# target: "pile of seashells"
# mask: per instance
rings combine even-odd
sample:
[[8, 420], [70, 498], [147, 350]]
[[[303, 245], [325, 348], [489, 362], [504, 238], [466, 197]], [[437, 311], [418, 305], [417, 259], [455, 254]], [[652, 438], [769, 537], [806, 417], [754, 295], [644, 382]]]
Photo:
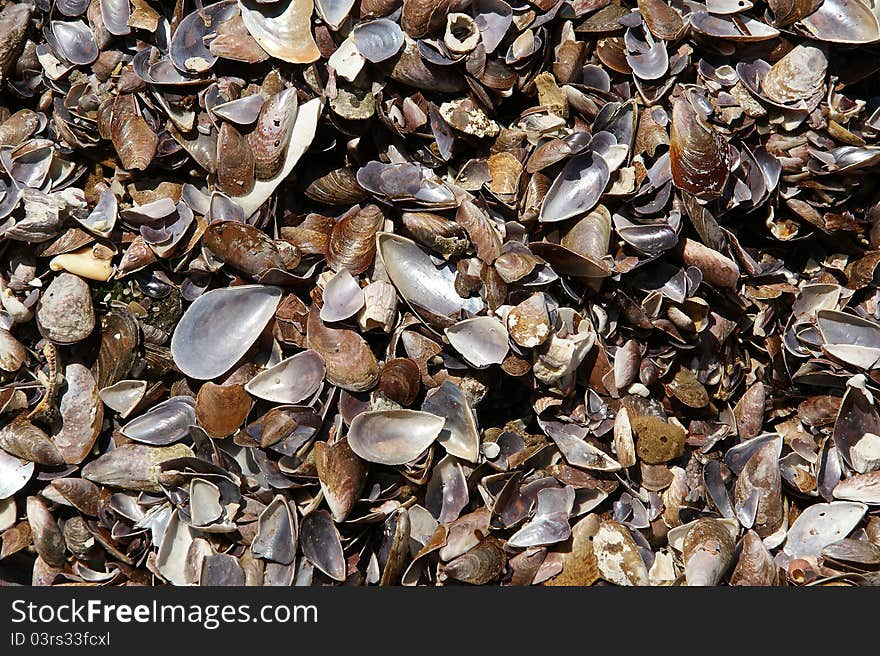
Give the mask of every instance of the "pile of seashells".
[[463, 0], [0, 0], [0, 584], [43, 585], [860, 585], [880, 582], [880, 188], [872, 183], [880, 160], [880, 7], [856, 0]]

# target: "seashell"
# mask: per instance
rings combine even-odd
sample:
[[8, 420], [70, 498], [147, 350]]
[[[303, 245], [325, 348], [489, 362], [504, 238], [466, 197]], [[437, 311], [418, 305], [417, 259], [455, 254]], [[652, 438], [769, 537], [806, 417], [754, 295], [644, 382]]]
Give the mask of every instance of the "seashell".
[[376, 240], [378, 253], [389, 278], [403, 298], [418, 312], [430, 322], [448, 323], [450, 317], [458, 316], [462, 310], [471, 313], [479, 312], [483, 305], [479, 298], [463, 299], [457, 293], [454, 286], [455, 274], [451, 266], [436, 267], [427, 254], [412, 241], [403, 237], [389, 233], [377, 233]]
[[118, 210], [118, 202], [114, 193], [109, 190], [105, 190], [101, 194], [98, 202], [87, 218], [77, 220], [88, 231], [100, 237], [108, 238], [115, 227]]
[[166, 461], [178, 458], [189, 458], [194, 457], [192, 450], [183, 444], [175, 444], [168, 446], [149, 446], [141, 444], [122, 444], [82, 467], [82, 477], [98, 484], [129, 490], [157, 493], [163, 492], [158, 480], [160, 465]]
[[4, 6], [0, 14], [0, 82], [5, 82], [18, 59], [24, 45], [31, 16], [32, 7], [24, 3], [12, 3]]
[[880, 357], [880, 324], [871, 320], [831, 310], [819, 310], [816, 314], [818, 327], [824, 343], [823, 349], [834, 357], [861, 368], [870, 368]]
[[175, 364], [185, 375], [202, 380], [213, 379], [228, 371], [250, 348], [273, 316], [281, 297], [281, 289], [257, 284], [213, 290], [198, 297], [182, 316], [172, 336], [171, 351]]
[[251, 545], [251, 550], [255, 556], [283, 564], [290, 564], [295, 559], [298, 540], [298, 526], [296, 509], [281, 495], [276, 495], [273, 500], [258, 517], [258, 528]]
[[501, 541], [495, 538], [490, 537], [482, 540], [472, 549], [444, 565], [441, 573], [442, 577], [474, 585], [484, 585], [498, 578], [504, 572], [506, 557]]
[[[402, 53], [395, 63], [394, 67], [389, 75], [394, 80], [410, 87], [440, 93], [456, 93], [462, 91], [465, 86], [462, 76], [453, 74], [444, 67], [428, 66], [423, 60], [419, 52], [418, 44], [410, 39], [406, 39]], [[421, 0], [412, 0], [417, 3]]]
[[45, 501], [38, 496], [29, 496], [26, 501], [27, 519], [31, 530], [34, 549], [40, 557], [48, 564], [55, 567], [62, 567], [66, 564], [65, 551], [66, 547], [62, 533], [55, 519], [52, 515]]
[[480, 438], [474, 413], [464, 392], [457, 386], [447, 380], [427, 394], [421, 410], [446, 419], [443, 428], [436, 439], [450, 455], [471, 462], [477, 462], [479, 454]]
[[833, 498], [861, 502], [866, 504], [875, 505], [880, 504], [880, 471], [870, 471], [869, 473], [857, 474], [842, 480], [837, 484], [833, 491]]
[[539, 220], [543, 222], [562, 221], [587, 212], [595, 207], [610, 180], [610, 170], [604, 159], [598, 153], [588, 150], [571, 158], [550, 187], [541, 206]]
[[[22, 109], [13, 114], [0, 123], [0, 145], [9, 146], [19, 146], [35, 132], [40, 124], [40, 115], [28, 109]], [[0, 20], [2, 20], [2, 14], [0, 14]]]
[[217, 56], [209, 48], [210, 35], [214, 32], [216, 26], [224, 23], [239, 15], [239, 8], [236, 0], [224, 0], [193, 11], [185, 16], [177, 25], [172, 36], [169, 49], [169, 56], [177, 69], [187, 74], [201, 74], [211, 69], [217, 60]]
[[74, 507], [80, 512], [87, 515], [97, 517], [100, 509], [99, 501], [100, 491], [98, 487], [89, 481], [79, 478], [56, 478], [51, 481], [50, 485], [43, 490], [42, 495], [55, 503]]
[[296, 64], [308, 64], [318, 60], [320, 53], [311, 32], [311, 22], [310, 18], [314, 8], [314, 0], [290, 0], [269, 5], [253, 0], [239, 0], [242, 21], [250, 34], [269, 55], [286, 62]]
[[737, 17], [737, 22], [727, 16], [712, 15], [704, 11], [693, 12], [689, 17], [691, 26], [694, 31], [707, 37], [744, 43], [765, 41], [779, 36], [779, 31], [772, 27], [758, 20], [747, 17]]
[[208, 225], [203, 237], [203, 245], [208, 249], [222, 262], [254, 278], [273, 268], [287, 269], [285, 259], [275, 242], [260, 230], [250, 225], [236, 221], [215, 221]]
[[620, 409], [616, 416], [613, 429], [614, 449], [617, 459], [622, 468], [627, 468], [636, 464], [636, 453], [632, 427], [630, 423], [629, 414], [625, 407]]
[[[253, 189], [255, 178], [255, 158], [248, 139], [244, 136], [230, 123], [224, 122], [220, 128], [217, 146], [218, 153], [217, 164], [217, 186], [224, 192], [233, 197], [244, 195]], [[275, 160], [275, 166], [280, 169], [280, 153]], [[261, 129], [263, 124], [256, 129]]]
[[740, 586], [776, 586], [780, 584], [779, 570], [773, 560], [772, 556], [756, 532], [749, 529], [743, 536], [741, 550], [737, 564], [731, 576], [731, 585]]
[[573, 381], [575, 372], [595, 343], [595, 332], [581, 332], [564, 339], [553, 335], [549, 341], [544, 344], [533, 367], [534, 375], [541, 383], [555, 389], [562, 390], [568, 389]]
[[359, 312], [364, 305], [364, 294], [357, 280], [345, 269], [341, 269], [325, 284], [322, 296], [324, 304], [321, 309], [320, 314], [321, 319], [326, 322], [333, 322], [345, 320]]
[[303, 519], [300, 534], [303, 555], [321, 571], [335, 581], [344, 581], [347, 574], [347, 567], [339, 534], [332, 520], [330, 513], [325, 510], [319, 510], [306, 515]]
[[[395, 358], [388, 361], [382, 368], [377, 386], [377, 390], [381, 392], [385, 397], [405, 407], [410, 405], [414, 402], [420, 391], [420, 373], [418, 365], [415, 361], [409, 358]], [[424, 408], [422, 409], [431, 412], [431, 410]]]
[[[34, 463], [26, 459], [22, 459], [8, 453], [4, 450], [0, 450], [0, 499], [5, 500], [11, 498], [25, 486], [33, 475], [35, 467]], [[5, 429], [0, 429], [0, 437], [4, 434]]]
[[464, 255], [470, 247], [470, 241], [463, 226], [434, 214], [423, 212], [404, 212], [402, 216], [403, 224], [416, 241], [447, 259], [451, 257]]
[[55, 42], [60, 50], [60, 54], [68, 61], [77, 66], [89, 65], [96, 60], [99, 54], [99, 48], [91, 29], [82, 21], [51, 21], [50, 26]]
[[49, 266], [52, 271], [64, 271], [90, 280], [105, 281], [110, 279], [114, 271], [110, 257], [100, 257], [104, 255], [103, 248], [87, 246], [72, 252], [57, 255], [50, 261]]
[[714, 129], [698, 111], [697, 106], [703, 99], [695, 94], [690, 94], [686, 97], [679, 97], [673, 101], [672, 118], [670, 133], [670, 161], [673, 181], [676, 187], [701, 199], [708, 199], [719, 196], [722, 192], [727, 181], [731, 165], [729, 148], [722, 136]]
[[809, 109], [816, 97], [823, 95], [824, 83], [827, 67], [827, 59], [820, 49], [799, 45], [790, 51], [770, 68], [761, 80], [761, 89], [771, 101], [797, 109]]
[[803, 14], [800, 24], [816, 39], [836, 44], [858, 44], [873, 43], [880, 39], [880, 24], [877, 17], [868, 5], [860, 0], [826, 0], [816, 6], [815, 12], [804, 13], [812, 4], [796, 10], [796, 14]]
[[506, 328], [502, 323], [490, 317], [477, 317], [461, 321], [445, 329], [445, 334], [450, 343], [469, 363], [478, 368], [484, 368], [494, 364], [501, 364], [509, 350], [509, 336]]
[[746, 528], [754, 528], [762, 538], [774, 533], [782, 524], [784, 511], [781, 490], [781, 475], [778, 462], [782, 447], [782, 437], [762, 444], [750, 458], [738, 477], [734, 491], [734, 507], [737, 517]]
[[54, 278], [41, 296], [37, 306], [36, 314], [37, 324], [41, 334], [46, 338], [58, 344], [70, 344], [85, 340], [95, 327], [95, 317], [88, 285], [80, 278], [69, 273], [61, 273]]
[[109, 33], [115, 36], [124, 36], [130, 34], [129, 21], [131, 17], [131, 6], [128, 0], [99, 0], [101, 20]]
[[684, 26], [682, 18], [677, 11], [662, 0], [638, 0], [638, 7], [646, 26], [655, 37], [667, 41], [674, 41], [682, 31]]
[[525, 348], [533, 348], [542, 344], [550, 337], [552, 328], [543, 293], [537, 292], [509, 311], [507, 318], [507, 327], [511, 338], [519, 345]]
[[191, 581], [187, 574], [187, 564], [191, 549], [195, 541], [195, 536], [193, 531], [187, 524], [180, 520], [179, 511], [175, 510], [171, 514], [165, 527], [161, 545], [156, 556], [156, 568], [161, 576], [173, 585], [182, 586], [189, 585]]
[[430, 413], [411, 410], [382, 410], [361, 413], [355, 417], [350, 426], [348, 437], [349, 446], [359, 457], [367, 461], [387, 465], [402, 465], [415, 459], [430, 446], [439, 435], [445, 423], [445, 419]]
[[790, 25], [812, 14], [821, 6], [822, 2], [818, 0], [769, 0], [768, 4], [772, 12], [773, 18], [772, 24], [776, 27], [782, 27]]
[[347, 440], [343, 439], [330, 445], [325, 442], [315, 442], [314, 449], [315, 464], [322, 491], [331, 511], [334, 521], [341, 522], [347, 518], [358, 501], [367, 477], [367, 470], [364, 464], [355, 454], [348, 444]]
[[316, 5], [316, 9], [318, 14], [327, 25], [334, 31], [339, 30], [342, 25], [345, 21], [354, 5], [354, 0], [317, 0]]
[[326, 374], [328, 382], [349, 391], [358, 392], [371, 389], [379, 378], [379, 368], [375, 356], [366, 341], [356, 332], [348, 329], [327, 327], [321, 319], [318, 310], [313, 306], [309, 313], [307, 328], [307, 345], [322, 357], [326, 366]]
[[649, 31], [644, 33], [644, 40], [638, 36], [638, 32], [631, 27], [625, 32], [624, 41], [626, 52], [626, 60], [634, 75], [641, 80], [655, 80], [662, 77], [668, 71], [669, 61], [664, 41], [660, 40], [655, 40]]
[[562, 568], [560, 573], [546, 581], [545, 586], [589, 586], [596, 582], [600, 576], [597, 559], [593, 544], [593, 540], [599, 529], [599, 520], [595, 514], [589, 514], [578, 521], [572, 526], [570, 539], [556, 547], [556, 552], [562, 554]]
[[[875, 449], [868, 448], [875, 440], [871, 436], [880, 435], [880, 418], [872, 402], [863, 391], [856, 387], [848, 386], [838, 411], [833, 430], [833, 442], [843, 459], [859, 473], [864, 473], [874, 468], [877, 456], [870, 453]], [[850, 332], [849, 339], [858, 344], [860, 340]]]
[[454, 220], [465, 229], [476, 249], [478, 258], [489, 265], [501, 254], [501, 238], [491, 221], [488, 214], [466, 199], [459, 207]]
[[699, 381], [691, 370], [682, 367], [677, 370], [673, 379], [665, 386], [667, 393], [675, 398], [684, 405], [691, 408], [698, 409], [706, 407], [709, 402], [708, 393], [703, 385]]
[[391, 332], [397, 315], [397, 292], [393, 285], [387, 282], [378, 280], [367, 285], [362, 291], [364, 299], [364, 306], [359, 312], [357, 318], [359, 327], [364, 331], [379, 329], [385, 332]]
[[120, 432], [126, 437], [132, 440], [156, 446], [164, 446], [180, 440], [188, 435], [190, 426], [196, 425], [195, 402], [190, 396], [175, 396], [155, 406], [142, 415], [124, 425]]
[[452, 127], [466, 134], [479, 138], [496, 137], [501, 129], [497, 123], [488, 117], [484, 111], [469, 98], [463, 98], [453, 101], [442, 103], [439, 108], [440, 116]]
[[712, 518], [703, 518], [695, 522], [685, 535], [682, 550], [687, 586], [716, 586], [730, 564], [735, 546], [729, 531], [725, 525]]
[[445, 0], [403, 0], [403, 12], [401, 18], [401, 27], [411, 38], [419, 38], [426, 35], [433, 25], [439, 25], [444, 22], [451, 3]]
[[613, 520], [600, 521], [598, 529], [592, 539], [592, 543], [600, 576], [605, 580], [613, 584], [623, 586], [649, 586], [648, 570], [639, 552], [637, 544], [626, 527]]
[[347, 269], [351, 275], [357, 275], [365, 271], [373, 262], [376, 250], [376, 236], [384, 223], [384, 215], [376, 205], [367, 205], [356, 212], [347, 214], [337, 222], [333, 228], [328, 245], [327, 263], [335, 270]]
[[136, 318], [126, 309], [114, 308], [103, 316], [101, 322], [101, 343], [97, 359], [92, 367], [92, 371], [99, 389], [105, 388], [125, 378], [129, 373], [134, 363], [136, 351], [140, 343], [140, 326]]
[[734, 416], [739, 436], [743, 439], [750, 439], [760, 434], [763, 424], [765, 400], [765, 387], [760, 381], [749, 387], [734, 407]]
[[237, 384], [228, 384], [220, 385], [210, 382], [206, 382], [200, 388], [195, 400], [195, 417], [198, 423], [210, 437], [221, 438], [233, 434], [245, 421], [253, 404], [251, 399], [246, 392], [244, 386]]
[[103, 416], [103, 409], [96, 382], [91, 372], [81, 364], [71, 363], [65, 367], [64, 374], [66, 386], [60, 397], [59, 407], [61, 425], [52, 438], [65, 463], [78, 464], [86, 457], [93, 447], [102, 428]]
[[602, 451], [585, 440], [588, 431], [573, 424], [568, 424], [560, 422], [539, 420], [539, 424], [544, 432], [551, 438], [567, 462], [571, 465], [582, 469], [602, 471], [619, 471], [622, 466]]
[[248, 134], [248, 142], [253, 155], [255, 177], [260, 180], [269, 180], [277, 176], [284, 166], [299, 112], [296, 88], [288, 88], [274, 95], [263, 104], [253, 131]]
[[20, 415], [8, 423], [0, 431], [0, 447], [9, 454], [18, 458], [37, 464], [49, 466], [58, 466], [64, 464], [63, 456], [54, 443], [42, 430]]
[[155, 156], [158, 143], [158, 137], [150, 128], [142, 116], [136, 99], [133, 94], [119, 94], [113, 104], [110, 127], [111, 139], [124, 168], [128, 170], [143, 170], [147, 168]]
[[739, 268], [734, 261], [719, 253], [689, 238], [685, 238], [679, 244], [681, 259], [686, 265], [698, 268], [702, 274], [703, 281], [720, 289], [736, 289], [740, 273]]
[[809, 506], [799, 515], [789, 528], [783, 550], [790, 558], [802, 558], [812, 556], [819, 556], [824, 548], [848, 536], [861, 520], [867, 509], [867, 505], [850, 501], [836, 501], [829, 503], [822, 503]]
[[480, 30], [475, 20], [465, 13], [449, 13], [446, 18], [446, 25], [443, 40], [444, 46], [454, 55], [459, 55], [471, 52], [476, 48], [480, 40]]
[[356, 173], [353, 169], [346, 167], [335, 169], [311, 182], [304, 192], [307, 197], [317, 202], [333, 205], [344, 205], [348, 206], [360, 203], [366, 198], [366, 194], [357, 182]]
[[261, 399], [284, 404], [296, 404], [312, 396], [320, 389], [325, 373], [324, 361], [316, 351], [307, 350], [296, 354], [259, 373], [246, 384], [244, 388], [248, 393]]
[[360, 54], [367, 60], [373, 63], [380, 63], [396, 55], [404, 45], [404, 36], [402, 31], [396, 23], [387, 19], [380, 19], [372, 21], [361, 23], [352, 29], [351, 36]]
[[17, 371], [28, 358], [27, 352], [24, 346], [7, 330], [0, 328], [0, 367], [3, 371], [12, 372]]

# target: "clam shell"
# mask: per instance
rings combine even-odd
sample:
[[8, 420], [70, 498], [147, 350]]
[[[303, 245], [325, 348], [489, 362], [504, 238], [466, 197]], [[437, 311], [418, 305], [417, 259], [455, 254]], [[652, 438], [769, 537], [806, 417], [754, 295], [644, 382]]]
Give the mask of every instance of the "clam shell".
[[381, 372], [377, 388], [385, 397], [403, 406], [409, 406], [414, 402], [420, 390], [420, 371], [417, 363], [409, 358], [394, 358], [384, 365]]
[[364, 272], [373, 262], [376, 250], [376, 236], [384, 223], [384, 213], [375, 205], [368, 205], [352, 213], [348, 213], [334, 225], [328, 245], [327, 262], [335, 270], [347, 269], [351, 275], [357, 275]]
[[292, 563], [296, 555], [298, 539], [298, 526], [296, 509], [281, 495], [276, 495], [273, 500], [258, 517], [258, 529], [251, 545], [252, 552], [259, 557], [286, 565]]
[[454, 559], [443, 567], [442, 575], [448, 578], [474, 585], [484, 585], [498, 578], [505, 569], [506, 557], [501, 541], [495, 538], [486, 538], [468, 552]]
[[826, 0], [817, 6], [816, 10], [801, 18], [801, 24], [812, 36], [819, 40], [837, 44], [859, 44], [872, 43], [880, 40], [880, 24], [876, 15], [867, 4], [859, 0]]
[[361, 310], [364, 305], [364, 294], [357, 280], [345, 269], [341, 269], [325, 285], [322, 296], [324, 304], [321, 309], [320, 314], [322, 320], [328, 322], [342, 321], [351, 317]]
[[97, 59], [99, 52], [98, 46], [93, 33], [83, 21], [51, 21], [50, 26], [55, 40], [64, 58], [71, 63], [78, 66], [89, 65]]
[[215, 438], [221, 438], [232, 434], [245, 422], [253, 403], [242, 385], [234, 384], [217, 385], [211, 382], [205, 382], [199, 390], [195, 404], [195, 416], [198, 422], [208, 435]]
[[552, 328], [543, 292], [537, 292], [516, 306], [507, 315], [507, 327], [511, 338], [519, 345], [525, 348], [533, 348], [542, 344], [550, 337]]
[[319, 510], [311, 513], [303, 518], [300, 535], [303, 555], [325, 574], [336, 581], [344, 581], [347, 574], [347, 567], [339, 534], [334, 524], [330, 513], [325, 510]]
[[284, 165], [287, 152], [291, 141], [299, 110], [296, 89], [288, 88], [274, 95], [262, 105], [255, 127], [247, 136], [253, 156], [255, 177], [260, 180], [268, 180], [278, 175]]
[[404, 36], [399, 26], [391, 20], [381, 19], [358, 24], [352, 29], [351, 36], [361, 55], [370, 62], [377, 63], [387, 60], [397, 54], [404, 45]]
[[427, 394], [422, 406], [422, 411], [430, 413], [445, 419], [445, 425], [436, 439], [450, 455], [475, 463], [479, 457], [480, 437], [474, 413], [464, 392], [457, 386], [447, 380]]
[[673, 101], [672, 119], [670, 137], [670, 161], [673, 181], [675, 186], [699, 198], [710, 198], [720, 196], [728, 179], [730, 167], [730, 154], [728, 146], [723, 137], [708, 124], [695, 108], [691, 98], [679, 98]]
[[54, 278], [40, 298], [36, 312], [37, 325], [42, 335], [53, 342], [60, 344], [72, 344], [83, 340], [90, 335], [95, 325], [95, 317], [89, 287], [80, 277], [67, 273], [61, 273]]
[[824, 548], [848, 536], [861, 520], [868, 508], [865, 504], [848, 501], [835, 501], [831, 503], [822, 503], [809, 506], [799, 515], [789, 528], [783, 550], [790, 558], [801, 558], [821, 555]]
[[162, 493], [162, 488], [157, 480], [162, 462], [179, 458], [193, 457], [193, 452], [189, 447], [179, 444], [163, 447], [148, 446], [141, 444], [125, 444], [115, 448], [85, 465], [82, 470], [82, 477], [99, 484], [130, 490], [154, 493]]
[[[244, 136], [230, 123], [223, 123], [219, 131], [217, 148], [218, 152], [217, 167], [217, 185], [223, 191], [233, 197], [244, 195], [253, 189], [255, 178], [255, 158], [248, 139]], [[280, 162], [276, 162], [279, 169]]]
[[501, 364], [509, 351], [509, 337], [506, 327], [499, 321], [490, 317], [477, 317], [461, 321], [445, 329], [445, 334], [450, 343], [469, 363], [478, 368], [484, 368], [494, 364]]
[[315, 465], [322, 490], [335, 522], [343, 522], [357, 503], [367, 477], [367, 468], [350, 447], [346, 439], [330, 444], [323, 442], [316, 442], [314, 446]]
[[587, 212], [596, 206], [610, 179], [609, 168], [603, 157], [594, 152], [588, 151], [572, 157], [554, 181], [547, 193], [541, 206], [539, 220], [543, 222], [562, 221]]
[[798, 45], [772, 66], [761, 81], [761, 89], [771, 101], [799, 109], [808, 107], [808, 101], [822, 94], [828, 62], [823, 52], [817, 48], [808, 46]]
[[379, 368], [375, 356], [366, 341], [355, 331], [342, 328], [331, 328], [325, 325], [319, 315], [319, 311], [313, 306], [309, 313], [307, 328], [307, 345], [319, 354], [325, 362], [328, 382], [349, 391], [356, 392], [372, 389], [379, 377]]
[[285, 62], [296, 64], [308, 64], [318, 60], [320, 53], [311, 32], [311, 17], [314, 7], [314, 0], [283, 0], [277, 3], [269, 4], [261, 3], [255, 0], [238, 0], [242, 19], [249, 33], [268, 54]]
[[65, 367], [64, 374], [66, 387], [62, 393], [59, 404], [61, 427], [52, 437], [66, 464], [79, 464], [88, 454], [94, 445], [101, 430], [104, 416], [103, 407], [96, 382], [91, 372], [81, 364], [71, 363]]
[[0, 14], [0, 82], [5, 82], [14, 66], [24, 45], [32, 9], [30, 5], [23, 3], [6, 4]]
[[402, 297], [418, 311], [425, 311], [424, 318], [433, 322], [448, 323], [450, 317], [457, 316], [463, 310], [472, 313], [478, 312], [484, 306], [479, 298], [462, 299], [455, 290], [454, 284], [455, 276], [454, 269], [447, 265], [438, 268], [431, 260], [429, 256], [412, 241], [406, 238], [389, 233], [378, 233], [376, 237], [378, 252], [388, 276]]
[[113, 106], [110, 125], [111, 139], [124, 168], [128, 170], [145, 170], [152, 161], [158, 145], [158, 138], [143, 118], [140, 112], [136, 98], [133, 94], [125, 93], [117, 96]]
[[245, 385], [247, 392], [261, 399], [284, 404], [296, 404], [310, 397], [321, 387], [325, 374], [324, 362], [318, 352], [306, 350], [286, 359], [258, 374]]
[[546, 545], [564, 541], [571, 537], [571, 529], [568, 520], [573, 507], [575, 496], [575, 490], [570, 485], [563, 488], [547, 488], [540, 490], [537, 494], [537, 505], [534, 516], [508, 540], [508, 545], [515, 547], [524, 547]]
[[839, 482], [833, 491], [834, 498], [839, 499], [850, 500], [872, 505], [876, 505], [880, 504], [880, 471], [872, 471], [867, 473], [854, 475]]
[[440, 434], [446, 420], [442, 417], [430, 413], [411, 410], [381, 410], [361, 413], [355, 417], [350, 426], [348, 437], [349, 447], [361, 458], [367, 461], [385, 465], [402, 465], [415, 459], [430, 446]]
[[171, 351], [175, 364], [186, 375], [196, 379], [207, 380], [215, 378], [228, 371], [250, 348], [273, 316], [281, 297], [281, 289], [259, 285], [249, 285], [215, 290], [203, 294], [192, 303], [181, 318], [172, 336]]

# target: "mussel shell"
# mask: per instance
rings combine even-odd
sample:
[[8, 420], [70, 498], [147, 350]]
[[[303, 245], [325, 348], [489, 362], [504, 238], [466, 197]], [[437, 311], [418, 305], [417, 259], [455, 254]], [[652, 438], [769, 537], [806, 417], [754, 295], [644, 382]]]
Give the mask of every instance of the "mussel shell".
[[801, 19], [801, 25], [816, 39], [836, 44], [859, 44], [872, 43], [880, 40], [880, 24], [876, 15], [869, 6], [860, 0], [824, 0], [814, 11]]
[[203, 245], [208, 249], [221, 261], [251, 277], [255, 278], [269, 269], [276, 268], [282, 269], [286, 268], [284, 259], [274, 242], [264, 232], [246, 223], [230, 220], [228, 221], [215, 221], [208, 225], [203, 237]]
[[253, 155], [255, 176], [261, 180], [271, 179], [283, 168], [286, 152], [292, 136], [298, 113], [298, 104], [296, 88], [288, 88], [274, 95], [262, 105], [255, 128], [247, 136]]
[[218, 152], [217, 167], [217, 184], [220, 189], [232, 197], [244, 195], [253, 189], [255, 180], [255, 158], [248, 139], [244, 136], [230, 123], [223, 123], [219, 131], [217, 148]]
[[261, 3], [256, 0], [238, 0], [242, 19], [249, 33], [268, 54], [285, 62], [296, 64], [308, 64], [318, 60], [320, 53], [311, 32], [311, 17], [314, 7], [314, 0], [285, 0], [270, 4]]
[[289, 404], [296, 404], [312, 396], [320, 387], [325, 375], [325, 366], [321, 357], [316, 351], [306, 350], [285, 359], [255, 376], [245, 385], [245, 389], [253, 396], [276, 403]]
[[607, 164], [603, 158], [595, 152], [587, 151], [571, 158], [548, 190], [541, 207], [539, 220], [543, 222], [562, 221], [589, 211], [597, 204], [610, 179], [610, 172]]
[[212, 290], [198, 297], [182, 316], [172, 336], [171, 349], [175, 364], [185, 374], [193, 378], [204, 380], [216, 378], [230, 369], [251, 347], [274, 314], [282, 295], [281, 290], [276, 287], [257, 285], [249, 285]]
[[351, 36], [361, 55], [370, 62], [377, 63], [387, 60], [397, 54], [404, 45], [404, 36], [399, 26], [391, 20], [381, 19], [358, 24], [352, 31]]
[[439, 435], [445, 423], [445, 419], [429, 413], [411, 410], [381, 410], [361, 413], [354, 418], [350, 425], [348, 437], [349, 445], [358, 456], [366, 461], [386, 465], [402, 465], [415, 459], [430, 446]]
[[310, 348], [317, 352], [325, 361], [327, 380], [331, 383], [349, 391], [358, 392], [371, 389], [379, 378], [379, 365], [368, 343], [355, 331], [344, 328], [331, 328], [325, 325], [319, 315], [319, 311], [313, 306], [310, 311], [307, 326], [307, 342]]
[[670, 160], [673, 183], [679, 188], [700, 198], [710, 198], [720, 196], [728, 179], [731, 163], [728, 145], [722, 136], [708, 124], [706, 120], [698, 114], [690, 99], [679, 97], [673, 101], [673, 107], [670, 140]]
[[195, 416], [199, 424], [211, 437], [220, 438], [233, 434], [245, 421], [253, 403], [242, 385], [234, 384], [217, 385], [211, 382], [206, 382], [201, 387], [196, 398], [195, 409]]
[[377, 205], [368, 205], [352, 213], [348, 213], [333, 226], [328, 245], [327, 262], [335, 270], [347, 269], [352, 276], [363, 273], [374, 261], [376, 250], [376, 235], [384, 224], [384, 214]]

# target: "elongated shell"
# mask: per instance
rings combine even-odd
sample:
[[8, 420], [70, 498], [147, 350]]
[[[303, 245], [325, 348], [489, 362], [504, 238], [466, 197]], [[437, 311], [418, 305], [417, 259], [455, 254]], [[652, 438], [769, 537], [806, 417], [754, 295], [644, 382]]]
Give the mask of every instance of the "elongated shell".
[[247, 137], [253, 156], [255, 177], [261, 180], [271, 179], [280, 171], [284, 163], [285, 155], [292, 136], [298, 113], [298, 101], [295, 87], [278, 92], [262, 105], [255, 128]]
[[317, 352], [325, 362], [328, 381], [346, 390], [356, 392], [371, 389], [377, 382], [379, 375], [379, 365], [368, 343], [355, 331], [343, 328], [330, 328], [321, 320], [318, 309], [313, 306], [309, 313], [307, 328], [307, 342], [310, 348]]
[[484, 585], [496, 579], [503, 572], [506, 561], [506, 556], [500, 540], [491, 537], [483, 540], [474, 548], [445, 565], [443, 569], [443, 575], [448, 578], [475, 585]]
[[373, 262], [376, 250], [376, 235], [384, 224], [384, 216], [380, 208], [375, 205], [367, 205], [353, 214], [347, 214], [335, 224], [331, 233], [328, 248], [327, 261], [334, 270], [347, 269], [351, 275], [358, 275], [367, 269]]
[[128, 170], [144, 170], [149, 166], [156, 152], [158, 141], [158, 137], [150, 128], [140, 113], [136, 99], [133, 94], [126, 93], [118, 95], [113, 106], [110, 127], [111, 139], [124, 168]]
[[670, 160], [673, 183], [679, 188], [700, 198], [712, 198], [721, 195], [728, 178], [730, 167], [730, 156], [729, 149], [724, 139], [697, 111], [689, 98], [678, 97], [673, 102], [673, 107], [670, 140]]
[[217, 181], [219, 188], [230, 196], [241, 196], [253, 189], [255, 176], [255, 164], [254, 155], [247, 138], [240, 133], [231, 123], [223, 123], [220, 129], [218, 138]]
[[5, 82], [17, 59], [24, 44], [31, 15], [31, 6], [26, 3], [10, 3], [5, 6], [0, 14], [0, 83]]
[[713, 586], [718, 583], [730, 564], [734, 550], [734, 543], [726, 526], [714, 519], [707, 518], [698, 520], [685, 535], [682, 553], [685, 566], [686, 581], [689, 586]]

